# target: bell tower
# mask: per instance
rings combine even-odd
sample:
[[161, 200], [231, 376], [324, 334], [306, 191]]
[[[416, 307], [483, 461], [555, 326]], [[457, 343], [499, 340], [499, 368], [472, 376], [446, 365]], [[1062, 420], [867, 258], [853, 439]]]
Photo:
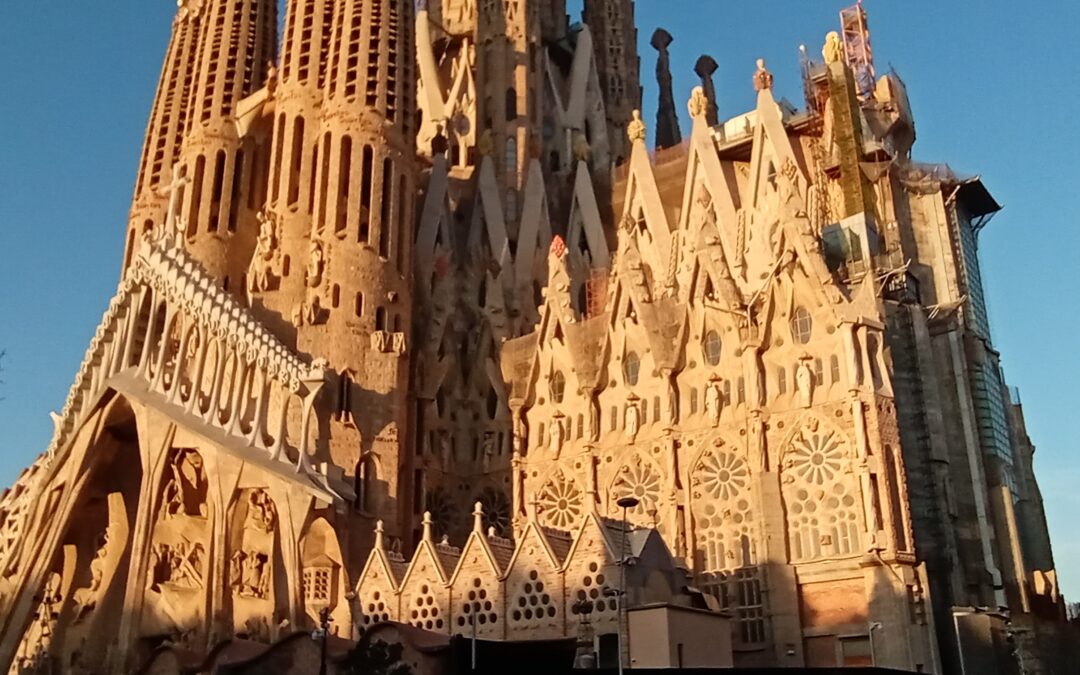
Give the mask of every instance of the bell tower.
[[630, 146], [625, 131], [634, 111], [641, 108], [640, 61], [637, 50], [637, 30], [634, 17], [634, 0], [585, 0], [583, 14], [585, 22], [591, 29], [594, 43], [596, 64], [604, 99], [608, 125], [608, 138], [611, 148], [612, 161], [617, 165], [630, 158]]
[[[336, 0], [329, 15], [330, 29], [313, 48], [325, 44], [326, 60], [309, 53], [308, 63], [326, 62], [318, 76], [321, 99], [318, 130], [312, 199], [298, 209], [312, 208], [312, 223], [302, 260], [303, 295], [293, 315], [299, 352], [323, 357], [340, 377], [330, 436], [329, 457], [337, 466], [355, 468], [358, 486], [376, 471], [380, 493], [375, 510], [395, 535], [407, 538], [424, 508], [412, 495], [420, 478], [413, 475], [409, 442], [409, 353], [412, 330], [412, 236], [416, 193], [414, 23], [413, 0]], [[285, 120], [285, 132], [291, 124], [295, 148], [297, 122]], [[278, 208], [289, 189], [278, 186]], [[290, 146], [279, 138], [274, 141], [277, 148]], [[297, 97], [296, 110], [306, 105]], [[298, 168], [303, 177], [308, 161]], [[355, 439], [336, 443], [335, 437]], [[315, 125], [305, 119], [301, 128]]]
[[124, 269], [128, 266], [139, 235], [164, 221], [169, 200], [166, 191], [179, 158], [190, 112], [192, 90], [197, 67], [197, 53], [205, 11], [204, 0], [181, 0], [173, 22], [172, 31], [145, 137], [136, 183], [125, 246]]
[[244, 133], [238, 123], [238, 103], [264, 86], [275, 56], [276, 26], [276, 2], [272, 0], [204, 0], [184, 139], [180, 155], [180, 170], [189, 183], [183, 187], [182, 213], [185, 245], [195, 258], [230, 291], [241, 294], [256, 235], [255, 215], [261, 207], [259, 184], [260, 155], [266, 155], [265, 143], [255, 134]]

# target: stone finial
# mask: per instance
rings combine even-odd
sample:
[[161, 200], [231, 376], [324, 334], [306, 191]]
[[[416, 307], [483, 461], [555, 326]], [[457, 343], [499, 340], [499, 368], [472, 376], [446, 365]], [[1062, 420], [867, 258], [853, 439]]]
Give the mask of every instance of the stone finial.
[[497, 536], [497, 531], [495, 527], [496, 526], [490, 526], [487, 530], [487, 536], [489, 539]]
[[659, 100], [655, 141], [657, 149], [673, 147], [681, 143], [682, 139], [675, 107], [670, 66], [670, 58], [668, 49], [674, 38], [664, 28], [659, 28], [654, 33], [651, 40], [651, 45], [659, 52], [656, 70], [656, 74], [659, 88]]
[[771, 90], [773, 85], [773, 75], [767, 69], [764, 59], [759, 58], [756, 63], [757, 67], [753, 78], [755, 91]]
[[422, 525], [423, 526], [422, 533], [422, 539], [430, 543], [433, 537], [433, 519], [430, 511], [424, 511]]
[[691, 96], [688, 102], [688, 108], [691, 118], [695, 119], [706, 115], [708, 106], [708, 101], [706, 98], [703, 87], [693, 87]]
[[700, 78], [704, 96], [707, 101], [705, 112], [706, 121], [711, 126], [717, 125], [719, 121], [716, 90], [713, 79], [713, 75], [719, 67], [717, 63], [710, 55], [701, 55], [695, 65], [695, 72]]
[[826, 64], [832, 64], [840, 61], [843, 57], [843, 46], [839, 35], [836, 31], [832, 31], [827, 34], [822, 52], [824, 60]]
[[645, 141], [647, 130], [646, 126], [642, 119], [640, 110], [636, 109], [632, 111], [632, 118], [627, 127], [627, 134], [631, 142]]
[[483, 516], [484, 516], [482, 504], [480, 501], [476, 501], [474, 507], [473, 514], [474, 521], [473, 528], [475, 533], [482, 534], [483, 532]]
[[567, 253], [567, 246], [565, 240], [560, 235], [556, 235], [553, 239], [548, 253], [553, 257], [561, 259]]
[[375, 549], [385, 549], [385, 532], [383, 519], [376, 522], [375, 533]]

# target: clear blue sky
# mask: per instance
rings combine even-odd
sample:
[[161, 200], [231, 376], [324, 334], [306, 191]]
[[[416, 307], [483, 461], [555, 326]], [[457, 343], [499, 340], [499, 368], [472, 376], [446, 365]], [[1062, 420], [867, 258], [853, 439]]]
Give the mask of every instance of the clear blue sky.
[[[1080, 467], [1076, 419], [1080, 414], [1080, 359], [1076, 345], [1080, 327], [1080, 287], [1075, 259], [1080, 248], [1078, 213], [1080, 79], [1074, 33], [1080, 25], [1080, 4], [1060, 0], [1031, 7], [1003, 0], [968, 2], [867, 0], [878, 69], [894, 66], [908, 85], [919, 133], [914, 156], [922, 161], [948, 161], [957, 171], [980, 174], [1005, 209], [982, 235], [981, 255], [996, 339], [1010, 381], [1021, 388], [1065, 593], [1080, 600]], [[47, 412], [61, 408], [90, 339], [117, 284], [126, 220], [142, 138], [175, 8], [174, 0], [109, 0], [105, 2], [2, 2], [0, 8], [0, 348], [7, 348], [0, 406], [0, 485], [7, 485], [47, 444], [52, 429]], [[751, 108], [754, 58], [766, 57], [780, 94], [801, 103], [797, 48], [803, 42], [817, 55], [825, 33], [835, 28], [842, 2], [823, 0], [638, 0], [646, 121], [655, 119], [654, 51], [646, 44], [654, 28], [662, 24], [674, 35], [673, 66], [679, 110], [695, 83], [692, 67], [699, 54], [710, 53], [721, 65], [716, 78], [721, 115], [733, 115]]]

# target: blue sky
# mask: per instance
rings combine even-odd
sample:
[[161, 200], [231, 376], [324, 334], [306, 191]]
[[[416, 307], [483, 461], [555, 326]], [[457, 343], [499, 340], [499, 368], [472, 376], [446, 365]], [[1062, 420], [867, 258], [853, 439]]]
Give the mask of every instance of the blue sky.
[[[1080, 135], [1075, 128], [1080, 89], [1073, 32], [1080, 26], [1080, 4], [1060, 0], [1039, 2], [1038, 12], [1004, 0], [965, 2], [867, 0], [878, 69], [894, 66], [907, 83], [918, 129], [915, 159], [948, 162], [961, 173], [979, 173], [1005, 209], [982, 235], [980, 254], [995, 336], [1010, 383], [1021, 388], [1064, 590], [1080, 600], [1080, 528], [1073, 519], [1080, 510], [1080, 463], [1075, 457], [1079, 436], [1073, 416], [1080, 405], [1080, 359], [1075, 345], [1080, 329], [1080, 288], [1074, 260], [1080, 247], [1076, 186], [1080, 184]], [[0, 349], [6, 349], [0, 407], [0, 485], [7, 485], [47, 444], [52, 430], [47, 412], [61, 408], [89, 341], [117, 284], [126, 220], [143, 135], [175, 7], [173, 0], [110, 0], [106, 2], [0, 2], [0, 290]], [[701, 53], [709, 53], [721, 64], [716, 79], [721, 116], [738, 114], [753, 106], [752, 73], [756, 57], [766, 58], [780, 94], [801, 105], [797, 47], [804, 42], [815, 55], [845, 3], [826, 0], [639, 0], [637, 10], [646, 98], [644, 118], [655, 120], [655, 52], [646, 44], [654, 28], [663, 25], [677, 38], [672, 48], [676, 98], [683, 102], [696, 82], [691, 67]]]

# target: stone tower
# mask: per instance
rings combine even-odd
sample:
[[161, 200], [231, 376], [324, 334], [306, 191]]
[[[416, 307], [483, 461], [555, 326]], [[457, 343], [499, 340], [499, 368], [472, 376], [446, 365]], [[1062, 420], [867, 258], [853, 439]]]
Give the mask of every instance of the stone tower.
[[151, 228], [165, 217], [168, 200], [165, 190], [172, 176], [174, 166], [178, 162], [191, 105], [191, 93], [197, 65], [197, 55], [204, 8], [202, 0], [183, 0], [173, 21], [172, 32], [146, 134], [137, 177], [125, 246], [124, 269], [128, 267], [138, 235]]
[[260, 205], [257, 192], [244, 183], [257, 182], [254, 167], [258, 154], [265, 151], [257, 135], [245, 135], [237, 121], [241, 101], [262, 87], [275, 56], [276, 26], [276, 3], [271, 0], [211, 0], [205, 3], [185, 138], [180, 156], [181, 171], [191, 182], [182, 188], [184, 195], [182, 213], [187, 248], [212, 276], [218, 279], [226, 289], [241, 292], [255, 238], [255, 213]]
[[[309, 164], [318, 165], [308, 207], [313, 211], [303, 272], [305, 295], [293, 322], [298, 328], [297, 350], [324, 358], [338, 375], [336, 409], [332, 421], [328, 456], [336, 466], [357, 470], [358, 492], [363, 493], [362, 480], [377, 475], [385, 493], [379, 501], [379, 516], [399, 535], [409, 532], [412, 509], [405, 504], [413, 476], [406, 433], [410, 416], [408, 355], [412, 316], [411, 233], [416, 189], [413, 48], [413, 9], [410, 0], [347, 1], [334, 3], [331, 30], [326, 43], [327, 63], [321, 89], [321, 119], [293, 124], [292, 147], [299, 148], [298, 137], [307, 123], [318, 129], [319, 144]], [[364, 500], [372, 496], [362, 494], [357, 507], [366, 514]], [[293, 171], [305, 171], [293, 161]]]
[[641, 107], [640, 61], [637, 50], [637, 30], [634, 17], [634, 0], [586, 0], [584, 4], [584, 21], [591, 29], [594, 42], [596, 65], [605, 99], [612, 160], [616, 166], [629, 158], [630, 145], [624, 132], [632, 117], [633, 111]]

